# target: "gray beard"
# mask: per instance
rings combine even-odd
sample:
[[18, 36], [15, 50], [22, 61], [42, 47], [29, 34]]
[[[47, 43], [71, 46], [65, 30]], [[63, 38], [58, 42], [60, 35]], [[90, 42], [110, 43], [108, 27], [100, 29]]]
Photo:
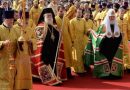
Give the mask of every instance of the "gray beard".
[[52, 25], [53, 24], [53, 20], [49, 20], [45, 19], [45, 23], [50, 24], [48, 25]]

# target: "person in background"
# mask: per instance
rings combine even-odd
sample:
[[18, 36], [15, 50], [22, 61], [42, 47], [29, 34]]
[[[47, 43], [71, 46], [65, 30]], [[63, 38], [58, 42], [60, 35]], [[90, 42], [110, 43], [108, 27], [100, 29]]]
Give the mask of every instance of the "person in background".
[[99, 7], [97, 15], [95, 16], [94, 21], [96, 25], [96, 27], [99, 27], [101, 23], [101, 18], [102, 10], [102, 6], [103, 5], [99, 4], [98, 9]]
[[84, 11], [83, 19], [85, 20], [85, 26], [86, 28], [84, 32], [84, 47], [85, 47], [88, 41], [88, 39], [87, 32], [92, 29], [93, 30], [97, 31], [95, 30], [97, 30], [96, 26], [92, 20], [90, 18], [90, 12], [88, 11]]
[[8, 0], [4, 0], [3, 2], [2, 0], [2, 7], [4, 10], [5, 11], [11, 10], [12, 8], [12, 6], [11, 8]]
[[57, 9], [58, 5], [58, 0], [51, 0], [50, 4], [46, 7], [51, 8], [52, 8], [55, 15], [57, 15], [57, 11], [58, 7]]
[[105, 3], [104, 1], [102, 4], [102, 10], [101, 14], [100, 19], [103, 21], [106, 15], [108, 10], [107, 5], [106, 1]]
[[76, 17], [71, 20], [70, 21], [70, 32], [72, 44], [73, 49], [74, 48], [72, 52], [74, 52], [72, 58], [73, 56], [73, 59], [72, 64], [74, 68], [74, 72], [82, 76], [84, 73], [85, 72], [83, 62], [83, 57], [82, 59], [84, 48], [84, 41], [83, 43], [84, 37], [84, 31], [86, 30], [85, 25], [86, 25], [85, 22], [82, 17], [83, 14], [81, 9], [79, 7], [76, 12]]
[[14, 11], [10, 10], [11, 11], [4, 11], [3, 14], [3, 23], [4, 24], [0, 25], [0, 55], [1, 53], [0, 58], [0, 90], [14, 90], [15, 75], [16, 69], [15, 63], [17, 50], [17, 41], [18, 39], [17, 34], [15, 30], [17, 29], [13, 27], [14, 19]]
[[69, 0], [70, 5], [71, 5], [68, 11], [67, 11], [65, 16], [69, 18], [69, 20], [73, 19], [74, 18], [76, 13], [76, 9], [80, 7], [78, 6], [80, 6], [78, 1], [73, 2], [75, 1], [72, 0]]
[[126, 9], [125, 10], [126, 13], [124, 14], [124, 18], [126, 18], [130, 24], [130, 10], [128, 2], [124, 2], [123, 5], [123, 7], [124, 5]]
[[118, 11], [120, 7], [121, 6], [117, 3], [114, 3], [113, 9], [115, 10], [116, 14], [117, 18], [118, 16]]
[[62, 34], [64, 49], [64, 51], [66, 63], [67, 74], [68, 78], [72, 78], [71, 72], [72, 62], [71, 49], [71, 45], [72, 45], [70, 36], [69, 25], [69, 19], [68, 18], [64, 16], [65, 12], [65, 10], [64, 6], [60, 5], [58, 7], [58, 12], [56, 17], [55, 17], [58, 29], [58, 31], [59, 29]]
[[15, 10], [14, 11], [14, 25], [17, 24], [17, 20], [19, 19], [19, 12]]
[[39, 6], [41, 10], [44, 10], [42, 9], [46, 7], [45, 4], [45, 0], [39, 0]]
[[64, 8], [65, 6], [65, 14], [69, 9], [70, 7], [68, 3], [65, 3]]
[[38, 1], [36, 0], [33, 1], [33, 6], [30, 11], [29, 14], [30, 12], [30, 17], [33, 21], [35, 24], [36, 26], [38, 23], [38, 22], [41, 12], [41, 10], [38, 5]]
[[21, 10], [19, 13], [19, 19], [17, 23], [17, 24], [14, 25], [14, 27], [16, 31], [18, 38], [19, 36], [18, 41], [18, 50], [16, 58], [16, 67], [15, 82], [14, 88], [16, 88], [13, 90], [26, 90], [24, 89], [28, 90], [32, 89], [32, 79], [31, 64], [30, 57], [32, 56], [33, 52], [33, 51], [37, 49], [36, 41], [36, 37], [35, 33], [34, 28], [31, 27], [29, 23], [30, 23], [29, 20], [29, 12], [25, 12], [25, 24], [23, 20], [24, 20], [22, 16], [23, 14], [23, 13]]
[[84, 3], [80, 3], [80, 7], [83, 11], [84, 9]]
[[3, 22], [3, 12], [6, 11], [11, 10], [11, 8], [9, 8], [8, 1], [9, 0], [5, 0], [1, 1], [2, 4], [0, 8], [0, 24], [4, 23]]
[[129, 46], [130, 34], [130, 26], [128, 20], [125, 18], [124, 17], [126, 9], [125, 5], [124, 7], [123, 5], [119, 10], [119, 15], [117, 21], [121, 32], [123, 36], [123, 61], [124, 67], [130, 74], [130, 50]]
[[89, 6], [89, 4], [88, 3], [84, 3], [84, 10], [87, 11], [90, 9]]

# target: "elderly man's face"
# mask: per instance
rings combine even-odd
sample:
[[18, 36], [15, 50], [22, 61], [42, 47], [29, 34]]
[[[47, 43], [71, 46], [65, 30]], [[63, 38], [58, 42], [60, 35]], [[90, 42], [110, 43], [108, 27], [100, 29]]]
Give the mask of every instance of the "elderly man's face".
[[48, 13], [44, 15], [45, 21], [47, 24], [53, 24], [53, 17], [51, 13]]
[[45, 13], [45, 18], [49, 19], [48, 20], [52, 19], [52, 14], [51, 13], [47, 13], [46, 15]]
[[115, 22], [115, 16], [109, 16], [110, 24], [114, 24]]
[[114, 23], [115, 17], [115, 12], [113, 10], [110, 14], [109, 18], [110, 22]]
[[115, 16], [109, 16], [110, 21], [114, 21], [115, 20]]

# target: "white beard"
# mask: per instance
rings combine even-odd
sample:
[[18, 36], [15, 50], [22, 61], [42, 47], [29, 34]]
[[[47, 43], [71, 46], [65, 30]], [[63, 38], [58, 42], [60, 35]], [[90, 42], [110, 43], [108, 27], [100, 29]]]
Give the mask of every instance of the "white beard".
[[53, 25], [53, 19], [49, 20], [50, 19], [45, 18], [45, 23], [52, 25]]

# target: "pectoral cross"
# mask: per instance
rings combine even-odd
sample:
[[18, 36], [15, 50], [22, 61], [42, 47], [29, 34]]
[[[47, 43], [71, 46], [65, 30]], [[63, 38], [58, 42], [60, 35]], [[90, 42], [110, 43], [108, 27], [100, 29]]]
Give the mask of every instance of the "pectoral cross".
[[53, 32], [51, 35], [52, 42], [53, 41], [54, 42], [55, 41], [55, 37]]

